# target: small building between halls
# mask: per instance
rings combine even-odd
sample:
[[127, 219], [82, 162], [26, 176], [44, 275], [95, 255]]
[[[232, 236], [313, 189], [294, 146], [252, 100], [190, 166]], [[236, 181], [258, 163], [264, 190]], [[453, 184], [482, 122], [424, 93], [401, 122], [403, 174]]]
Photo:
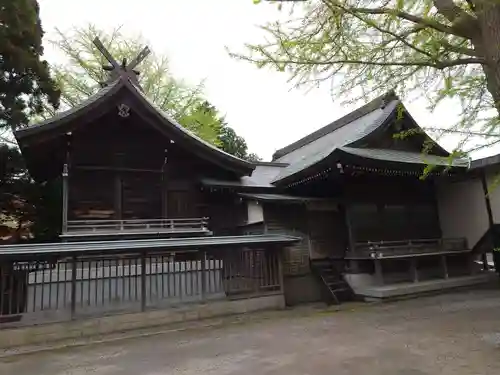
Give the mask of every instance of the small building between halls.
[[[273, 241], [280, 244], [283, 263], [283, 291], [288, 305], [325, 299], [339, 302], [354, 295], [367, 299], [383, 299], [486, 282], [490, 276], [486, 253], [491, 251], [496, 219], [500, 220], [500, 192], [486, 197], [488, 183], [494, 178], [495, 160], [474, 162], [453, 158], [423, 131], [392, 92], [378, 98], [330, 124], [275, 152], [272, 161], [252, 163], [229, 155], [191, 134], [153, 104], [135, 83], [125, 76], [119, 76], [95, 95], [74, 108], [40, 124], [20, 130], [15, 134], [31, 174], [38, 181], [62, 180], [63, 221], [60, 246], [72, 247], [79, 243], [99, 243], [103, 251], [117, 241], [128, 240], [131, 246], [145, 240], [183, 239], [183, 245], [211, 240], [214, 246], [224, 244], [224, 238], [239, 238], [243, 248], [250, 238], [264, 247]], [[412, 134], [404, 137], [394, 137], [400, 133]], [[433, 167], [422, 177], [429, 164]]]

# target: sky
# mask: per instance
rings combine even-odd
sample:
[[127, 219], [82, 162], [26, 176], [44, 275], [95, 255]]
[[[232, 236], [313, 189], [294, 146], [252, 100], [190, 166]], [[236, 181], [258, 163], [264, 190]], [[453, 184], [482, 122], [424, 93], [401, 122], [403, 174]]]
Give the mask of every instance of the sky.
[[[293, 88], [286, 73], [259, 69], [250, 63], [236, 60], [227, 55], [226, 47], [233, 51], [243, 52], [245, 43], [256, 43], [264, 40], [264, 32], [257, 27], [286, 16], [275, 4], [263, 3], [255, 5], [252, 0], [87, 0], [83, 1], [53, 0], [39, 0], [42, 25], [45, 32], [45, 58], [51, 63], [59, 63], [63, 61], [60, 55], [47, 42], [53, 35], [56, 27], [62, 31], [68, 30], [74, 26], [84, 26], [90, 23], [109, 31], [121, 25], [124, 33], [131, 35], [141, 33], [149, 42], [149, 47], [157, 53], [168, 56], [174, 76], [194, 85], [204, 80], [206, 98], [224, 114], [229, 125], [245, 138], [250, 152], [255, 152], [265, 160], [270, 160], [274, 151], [291, 143], [344, 115], [364, 103], [353, 106], [342, 105], [342, 100], [331, 95], [328, 85], [311, 90]], [[427, 103], [421, 99], [404, 103], [417, 122], [424, 127], [444, 127], [452, 124], [456, 119], [456, 108], [450, 104], [445, 104], [432, 113], [426, 110]], [[454, 148], [453, 139], [443, 141], [443, 146], [449, 149]], [[485, 150], [481, 156], [493, 153]]]

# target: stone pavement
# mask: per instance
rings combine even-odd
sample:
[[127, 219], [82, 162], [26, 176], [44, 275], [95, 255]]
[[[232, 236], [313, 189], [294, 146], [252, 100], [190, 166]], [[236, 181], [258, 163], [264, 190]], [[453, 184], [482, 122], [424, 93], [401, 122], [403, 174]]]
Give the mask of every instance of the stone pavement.
[[285, 375], [305, 374], [330, 375], [431, 375], [500, 374], [500, 287], [491, 290], [466, 291], [387, 304], [355, 306], [351, 309], [340, 311], [300, 308], [285, 312], [257, 314], [237, 320], [238, 324], [226, 324], [138, 338], [3, 359], [0, 363], [0, 374], [39, 375], [79, 375], [83, 374], [106, 375], [138, 375], [191, 374], [222, 375], [239, 374], [264, 375], [268, 374]]

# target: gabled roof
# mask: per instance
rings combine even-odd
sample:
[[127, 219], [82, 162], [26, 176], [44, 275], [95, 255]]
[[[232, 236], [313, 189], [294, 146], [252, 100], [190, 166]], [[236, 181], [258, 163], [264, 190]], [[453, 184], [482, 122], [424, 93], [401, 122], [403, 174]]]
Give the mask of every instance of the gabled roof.
[[15, 132], [16, 139], [21, 146], [28, 145], [37, 135], [51, 133], [60, 134], [66, 132], [74, 126], [77, 120], [85, 117], [96, 108], [104, 105], [112, 99], [116, 93], [122, 90], [126, 90], [141, 103], [141, 108], [134, 108], [140, 112], [143, 112], [155, 119], [154, 124], [157, 129], [177, 142], [187, 144], [194, 153], [200, 154], [205, 158], [214, 162], [222, 167], [243, 175], [250, 175], [255, 167], [253, 163], [238, 158], [221, 150], [200, 138], [183, 127], [157, 106], [137, 87], [127, 79], [120, 78], [70, 110], [60, 113], [48, 120], [38, 124]]
[[[283, 183], [292, 179], [297, 174], [321, 162], [332, 155], [337, 156], [347, 153], [361, 157], [392, 162], [419, 164], [450, 165], [449, 153], [436, 143], [433, 152], [437, 155], [425, 155], [420, 152], [413, 152], [368, 148], [361, 145], [375, 134], [385, 132], [398, 114], [404, 112], [412, 126], [424, 132], [402, 106], [402, 101], [392, 92], [391, 92], [372, 101], [360, 108], [288, 146], [277, 151], [273, 156], [273, 162], [289, 163], [288, 167], [282, 169], [280, 173], [270, 182], [274, 184]], [[459, 161], [460, 166], [465, 165]]]

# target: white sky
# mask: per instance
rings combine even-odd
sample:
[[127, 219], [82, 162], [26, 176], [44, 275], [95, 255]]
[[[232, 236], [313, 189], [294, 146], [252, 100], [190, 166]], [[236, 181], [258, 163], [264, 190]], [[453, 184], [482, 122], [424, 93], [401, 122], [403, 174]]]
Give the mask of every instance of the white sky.
[[[125, 33], [140, 33], [150, 41], [150, 46], [155, 52], [169, 57], [174, 76], [196, 84], [205, 79], [205, 95], [226, 117], [228, 124], [246, 139], [250, 152], [254, 152], [268, 161], [274, 151], [329, 123], [355, 108], [343, 106], [331, 96], [327, 86], [310, 91], [294, 89], [288, 82], [286, 73], [261, 70], [248, 63], [234, 60], [228, 56], [225, 47], [242, 50], [244, 43], [261, 41], [264, 34], [256, 27], [283, 16], [275, 4], [253, 4], [252, 0], [87, 0], [83, 1], [53, 0], [39, 0], [42, 25], [49, 39], [55, 27], [64, 31], [74, 26], [83, 26], [89, 23], [108, 30], [122, 25]], [[453, 106], [444, 105], [432, 114], [427, 111], [425, 102], [418, 100], [405, 104], [413, 116], [421, 126], [443, 127], [450, 124], [456, 119]], [[60, 57], [47, 45], [44, 57], [50, 62], [60, 61]], [[450, 148], [453, 144], [445, 141], [444, 146]]]

